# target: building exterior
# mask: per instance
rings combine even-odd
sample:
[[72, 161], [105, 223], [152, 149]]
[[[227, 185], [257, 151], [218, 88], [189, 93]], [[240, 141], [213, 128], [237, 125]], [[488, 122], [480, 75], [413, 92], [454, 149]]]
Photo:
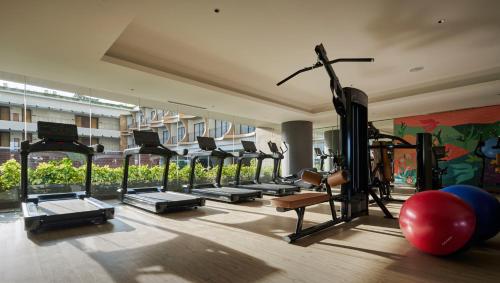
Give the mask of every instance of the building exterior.
[[31, 86], [27, 90], [22, 84], [1, 81], [0, 88], [0, 148], [18, 149], [21, 141], [26, 138], [31, 141], [37, 141], [36, 126], [37, 121], [44, 121], [76, 124], [81, 141], [86, 144], [94, 144], [99, 143], [105, 146], [105, 152], [119, 151], [136, 146], [132, 134], [132, 130], [147, 130], [157, 132], [161, 142], [170, 148], [197, 150], [196, 136], [208, 136], [216, 138], [218, 146], [229, 151], [236, 151], [241, 149], [241, 139], [255, 140], [255, 127], [195, 116], [164, 110], [148, 108], [82, 96], [62, 91], [47, 89]]
[[183, 114], [171, 111], [141, 107], [142, 108], [136, 108], [127, 115], [120, 116], [120, 128], [122, 137], [120, 146], [120, 150], [135, 146], [132, 135], [132, 130], [150, 130], [158, 133], [161, 142], [165, 145], [172, 149], [182, 149], [195, 150], [198, 148], [196, 136], [214, 137], [219, 147], [229, 151], [237, 151], [241, 149], [241, 140], [255, 140], [255, 127], [202, 117]]
[[[4, 82], [0, 87], [0, 147], [9, 147], [14, 150], [20, 146], [20, 142], [26, 138], [32, 141], [37, 141], [36, 128], [36, 122], [41, 121], [68, 123], [73, 123], [77, 125], [81, 142], [91, 144], [99, 143], [104, 145], [107, 151], [118, 151], [120, 147], [120, 116], [130, 113], [132, 107], [128, 107], [122, 104], [111, 104], [101, 102], [97, 99], [91, 99], [87, 97], [73, 96], [65, 96], [63, 92], [54, 91], [39, 92], [31, 90], [27, 91], [24, 97], [24, 89], [17, 88], [16, 83], [12, 86]], [[24, 103], [26, 103], [26, 114], [25, 110]]]

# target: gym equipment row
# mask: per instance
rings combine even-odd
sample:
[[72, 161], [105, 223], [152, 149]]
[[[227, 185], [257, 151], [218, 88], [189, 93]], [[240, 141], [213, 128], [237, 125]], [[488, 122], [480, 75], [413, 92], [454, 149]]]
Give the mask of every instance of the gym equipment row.
[[[260, 182], [259, 178], [262, 161], [267, 158], [273, 158], [275, 166], [279, 166], [279, 161], [283, 158], [282, 154], [266, 154], [256, 151], [254, 142], [243, 142], [245, 150], [238, 158], [238, 164], [235, 183], [228, 186], [221, 186], [222, 171], [225, 159], [236, 156], [217, 147], [213, 138], [207, 137], [197, 137], [200, 151], [189, 154], [191, 161], [189, 184], [185, 186], [185, 193], [167, 191], [169, 167], [171, 159], [178, 156], [188, 156], [187, 150], [180, 152], [172, 151], [161, 144], [158, 136], [155, 132], [133, 131], [134, 141], [139, 147], [125, 150], [123, 154], [124, 158], [124, 170], [122, 184], [119, 190], [121, 203], [133, 206], [155, 213], [161, 213], [181, 209], [202, 207], [205, 203], [205, 199], [217, 200], [232, 203], [243, 201], [249, 201], [261, 198], [263, 193], [277, 196], [288, 195], [301, 191], [298, 186], [279, 183], [276, 178], [272, 183], [264, 184]], [[91, 179], [93, 159], [94, 154], [103, 152], [104, 148], [101, 144], [90, 147], [78, 142], [77, 125], [44, 122], [38, 121], [38, 136], [41, 140], [31, 145], [28, 140], [23, 142], [21, 148], [21, 203], [26, 231], [35, 232], [47, 228], [87, 223], [100, 224], [114, 217], [114, 207], [91, 197]], [[28, 157], [30, 153], [59, 151], [82, 154], [86, 156], [86, 167], [85, 192], [34, 194], [28, 194]], [[133, 188], [128, 188], [129, 170], [130, 157], [140, 154], [148, 154], [163, 157], [164, 168], [161, 186]], [[195, 184], [195, 169], [197, 160], [202, 157], [209, 157], [218, 163], [218, 168], [215, 183], [211, 184]], [[258, 158], [258, 167], [254, 180], [251, 184], [245, 184], [240, 181], [240, 172], [243, 161], [253, 158]], [[278, 169], [273, 168], [273, 173]]]

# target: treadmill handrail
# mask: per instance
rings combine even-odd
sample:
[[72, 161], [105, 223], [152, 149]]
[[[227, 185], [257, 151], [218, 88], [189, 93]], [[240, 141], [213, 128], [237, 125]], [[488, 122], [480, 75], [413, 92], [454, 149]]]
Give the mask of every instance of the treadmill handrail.
[[237, 157], [232, 154], [228, 152], [222, 151], [221, 151], [217, 149], [217, 150], [208, 151], [202, 150], [194, 152], [188, 154], [191, 158], [196, 157], [207, 157], [224, 158]]
[[246, 152], [246, 151], [241, 153], [237, 160], [237, 167], [235, 175], [235, 185], [238, 186], [242, 183], [240, 179], [241, 175], [241, 170], [243, 163], [244, 160], [250, 159], [254, 159], [254, 158], [258, 160], [255, 174], [254, 179], [252, 183], [257, 184], [259, 183], [259, 178], [263, 159], [262, 156], [265, 155], [263, 152]]
[[148, 146], [150, 145], [144, 145], [139, 147], [133, 148], [125, 149], [123, 155], [125, 157], [134, 155], [139, 154], [149, 154], [162, 156], [167, 157], [184, 156], [188, 154], [188, 152], [186, 148], [182, 153], [168, 149], [168, 148], [162, 145]]
[[181, 153], [169, 149], [163, 145], [143, 145], [139, 147], [135, 148], [127, 149], [124, 151], [124, 155], [123, 176], [121, 190], [119, 190], [122, 200], [128, 192], [128, 175], [130, 159], [132, 155], [141, 154], [148, 154], [160, 156], [164, 157], [165, 161], [165, 166], [162, 179], [162, 191], [166, 191], [168, 183], [168, 176], [171, 158], [177, 156], [184, 156], [188, 154], [188, 150], [186, 149]]
[[237, 158], [242, 159], [250, 159], [255, 158], [257, 159], [261, 157], [262, 155], [261, 153], [257, 152], [244, 152]]
[[28, 199], [28, 157], [30, 153], [41, 152], [52, 152], [56, 151], [76, 153], [84, 154], [86, 158], [85, 197], [91, 197], [91, 183], [92, 161], [95, 151], [100, 152], [104, 151], [102, 145], [87, 146], [75, 140], [71, 141], [60, 141], [44, 138], [41, 140], [32, 144], [27, 140], [22, 142], [20, 151], [21, 159], [21, 183], [20, 198], [22, 202], [26, 202]]
[[[221, 187], [222, 169], [224, 164], [224, 160], [228, 158], [235, 158], [238, 157], [229, 152], [225, 151], [219, 147], [215, 148], [217, 149], [207, 150], [200, 149], [200, 151], [194, 152], [189, 154], [190, 160], [190, 172], [189, 177], [188, 190], [191, 191], [195, 187], [194, 183], [195, 175], [195, 169], [197, 160], [201, 157], [212, 157], [218, 160], [218, 168], [215, 182], [214, 187]], [[199, 142], [201, 137], [198, 137]], [[199, 144], [200, 148], [202, 146]]]
[[50, 152], [59, 151], [64, 152], [79, 153], [87, 155], [92, 155], [96, 152], [96, 148], [100, 149], [101, 147], [100, 145], [88, 146], [81, 143], [77, 141], [68, 142], [58, 141], [54, 141], [46, 139], [43, 139], [39, 141], [31, 144], [28, 140], [21, 142], [21, 147], [20, 154], [27, 154], [37, 152]]

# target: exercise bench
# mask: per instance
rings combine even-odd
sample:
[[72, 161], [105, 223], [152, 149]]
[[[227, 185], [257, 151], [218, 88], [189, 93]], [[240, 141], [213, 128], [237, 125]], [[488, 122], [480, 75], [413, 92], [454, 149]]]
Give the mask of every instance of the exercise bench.
[[[325, 178], [319, 173], [308, 171], [304, 171], [301, 179], [304, 181], [317, 186], [326, 186], [326, 193], [304, 193], [271, 199], [271, 204], [275, 207], [277, 211], [282, 212], [293, 210], [297, 213], [298, 218], [296, 226], [295, 233], [289, 235], [283, 238], [288, 242], [291, 243], [301, 238], [335, 225], [343, 221], [343, 220], [337, 217], [334, 204], [335, 197], [332, 194], [331, 187], [340, 185], [349, 182], [349, 173], [345, 169], [334, 173]], [[329, 202], [332, 218], [333, 219], [304, 229], [302, 227], [306, 207], [323, 203]]]

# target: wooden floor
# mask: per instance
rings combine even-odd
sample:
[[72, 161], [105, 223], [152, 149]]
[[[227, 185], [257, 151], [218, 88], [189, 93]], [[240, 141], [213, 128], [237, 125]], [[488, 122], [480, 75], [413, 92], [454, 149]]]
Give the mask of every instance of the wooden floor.
[[[447, 258], [439, 258], [423, 254], [412, 248], [403, 237], [396, 220], [384, 219], [376, 207], [372, 208], [372, 215], [326, 231], [292, 245], [281, 240], [281, 236], [288, 234], [294, 229], [295, 219], [294, 212], [279, 213], [269, 206], [269, 197], [259, 201], [235, 205], [207, 201], [207, 205], [201, 209], [164, 215], [154, 215], [128, 206], [116, 205], [116, 218], [104, 225], [79, 227], [46, 232], [29, 238], [23, 228], [23, 221], [15, 214], [0, 214], [0, 282], [219, 282], [439, 282], [500, 282], [500, 236], [479, 247], [475, 247], [463, 254]], [[306, 210], [306, 220], [311, 221], [320, 221], [328, 219], [328, 205], [319, 205]], [[390, 204], [390, 210], [398, 212], [400, 204]]]

